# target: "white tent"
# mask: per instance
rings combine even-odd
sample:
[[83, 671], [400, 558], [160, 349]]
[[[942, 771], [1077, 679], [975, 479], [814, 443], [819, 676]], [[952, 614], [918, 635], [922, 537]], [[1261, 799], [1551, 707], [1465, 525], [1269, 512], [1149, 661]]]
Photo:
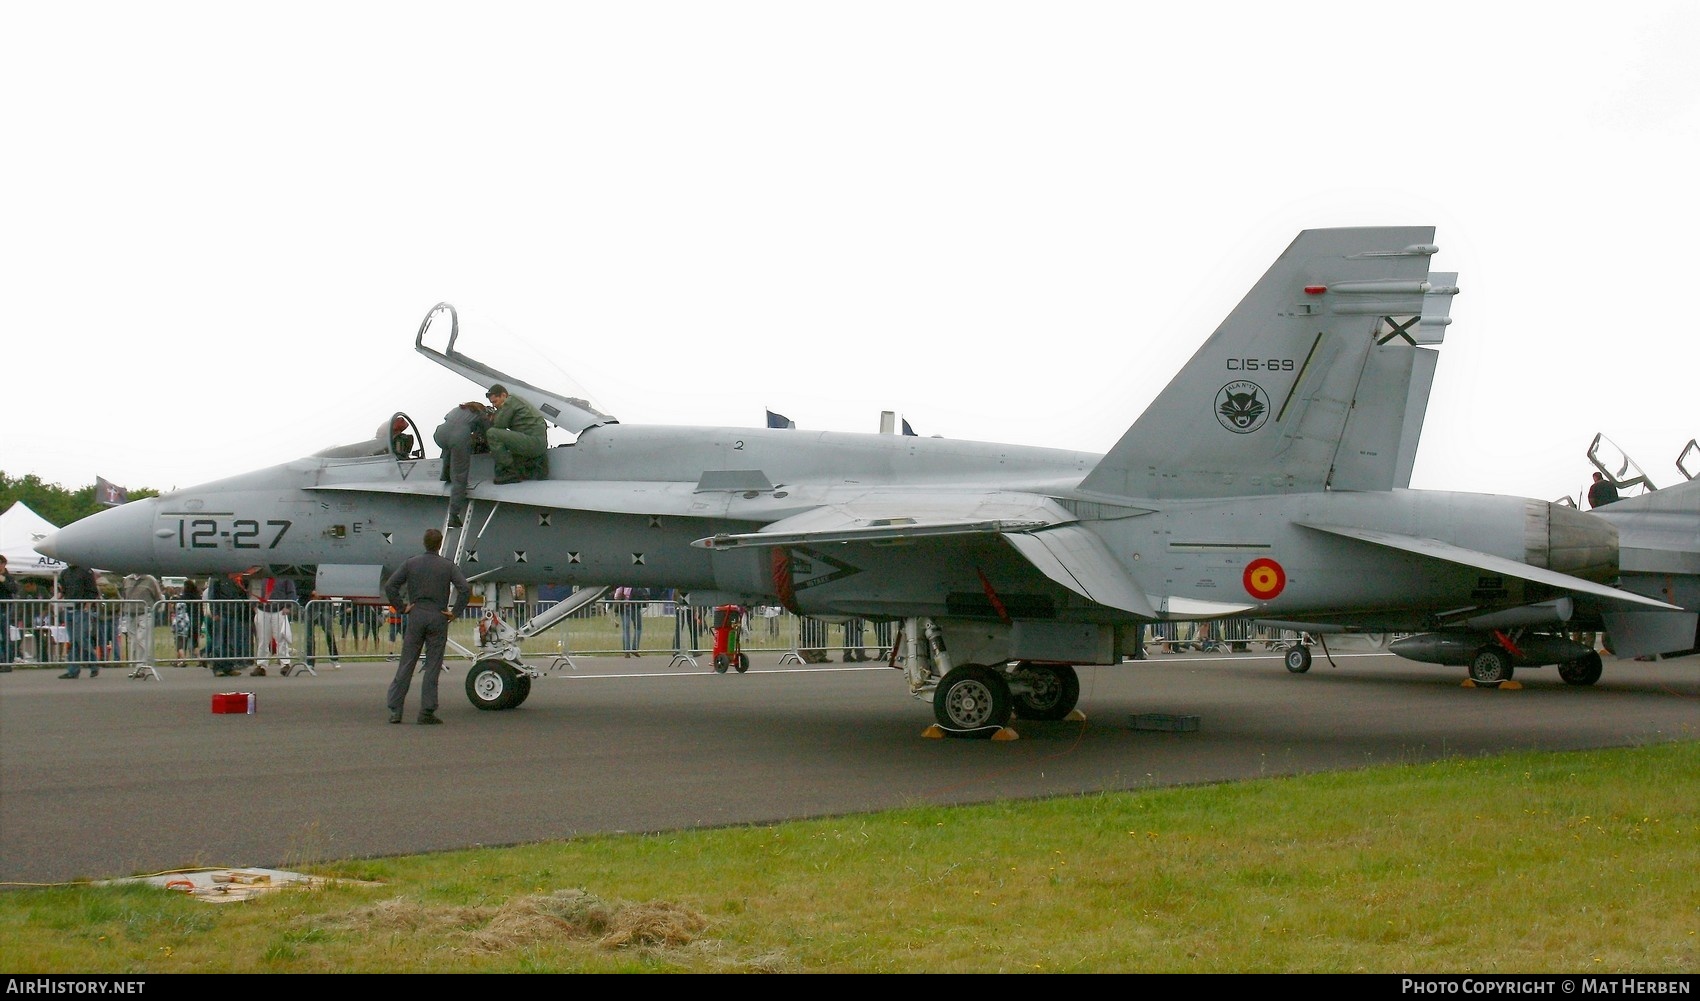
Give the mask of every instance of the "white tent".
[[35, 552], [34, 546], [59, 529], [18, 500], [0, 516], [0, 552], [6, 557], [9, 575], [14, 577], [35, 576], [57, 576], [68, 565]]

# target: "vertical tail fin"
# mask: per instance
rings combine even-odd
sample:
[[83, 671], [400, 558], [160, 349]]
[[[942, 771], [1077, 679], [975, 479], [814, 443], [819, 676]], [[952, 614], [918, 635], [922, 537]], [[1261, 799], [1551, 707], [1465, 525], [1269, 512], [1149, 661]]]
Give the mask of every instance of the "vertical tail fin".
[[1375, 338], [1328, 484], [1334, 490], [1381, 490], [1408, 488], [1439, 356], [1432, 346], [1443, 342], [1452, 299], [1457, 293], [1457, 274], [1431, 272], [1418, 324], [1398, 326], [1385, 316]]
[[[1374, 227], [1303, 231], [1106, 456], [1081, 482], [1081, 490], [1138, 498], [1201, 498], [1318, 491], [1328, 488], [1366, 372], [1372, 372], [1371, 350], [1402, 342], [1401, 332], [1418, 330], [1429, 286], [1429, 259], [1434, 252], [1432, 227]], [[1372, 429], [1385, 439], [1389, 420], [1401, 422], [1390, 438], [1392, 455], [1372, 478], [1392, 482], [1412, 382], [1412, 367], [1395, 365], [1371, 379], [1370, 393], [1391, 396], [1382, 416], [1359, 423], [1366, 446]]]

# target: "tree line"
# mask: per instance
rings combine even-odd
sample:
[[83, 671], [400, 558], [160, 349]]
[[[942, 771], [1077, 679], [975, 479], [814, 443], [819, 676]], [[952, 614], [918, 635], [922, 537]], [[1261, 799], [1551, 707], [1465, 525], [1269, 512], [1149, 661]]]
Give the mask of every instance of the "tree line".
[[[58, 484], [44, 483], [36, 474], [26, 474], [21, 477], [13, 477], [0, 470], [0, 513], [9, 510], [15, 502], [21, 501], [49, 522], [61, 527], [107, 508], [96, 499], [96, 485], [92, 484], [76, 489], [68, 489]], [[157, 490], [144, 488], [128, 490], [128, 499], [133, 500], [159, 495]]]

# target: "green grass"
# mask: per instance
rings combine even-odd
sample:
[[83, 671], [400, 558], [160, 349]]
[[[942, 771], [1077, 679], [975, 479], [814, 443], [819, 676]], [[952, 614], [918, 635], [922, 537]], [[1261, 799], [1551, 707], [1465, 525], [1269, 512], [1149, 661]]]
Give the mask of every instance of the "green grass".
[[1626, 749], [1477, 758], [1207, 786], [946, 808], [925, 807], [767, 826], [655, 833], [300, 867], [345, 882], [214, 905], [150, 886], [65, 886], [0, 892], [0, 967], [12, 973], [341, 972], [1156, 972], [1689, 973], [1700, 968], [1700, 742]]

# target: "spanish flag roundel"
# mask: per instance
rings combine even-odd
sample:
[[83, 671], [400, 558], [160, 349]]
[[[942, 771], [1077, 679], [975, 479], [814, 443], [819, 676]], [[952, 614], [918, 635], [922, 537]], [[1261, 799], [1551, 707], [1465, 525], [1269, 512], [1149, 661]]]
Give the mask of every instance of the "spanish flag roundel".
[[1246, 567], [1243, 576], [1243, 583], [1246, 590], [1251, 596], [1260, 600], [1272, 599], [1281, 593], [1286, 583], [1286, 574], [1280, 564], [1269, 558], [1260, 558], [1250, 562]]

